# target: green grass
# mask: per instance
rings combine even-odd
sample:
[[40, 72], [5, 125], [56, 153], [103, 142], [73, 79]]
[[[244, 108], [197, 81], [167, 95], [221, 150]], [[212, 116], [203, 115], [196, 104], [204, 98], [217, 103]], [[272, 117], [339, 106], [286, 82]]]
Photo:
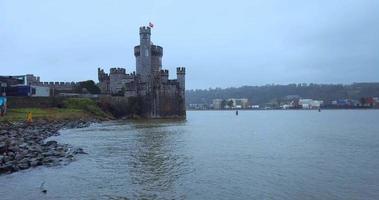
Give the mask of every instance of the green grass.
[[101, 110], [99, 106], [97, 105], [95, 101], [87, 98], [71, 98], [64, 101], [64, 103], [65, 107], [69, 109], [76, 109], [85, 111], [95, 116], [102, 117], [104, 117], [105, 118], [110, 116], [105, 113], [105, 112]]
[[7, 113], [4, 117], [0, 117], [0, 121], [26, 121], [28, 112], [31, 112], [33, 120], [45, 120], [52, 121], [67, 120], [71, 120], [91, 118], [96, 118], [100, 119], [111, 118], [111, 116], [104, 112], [97, 106], [96, 102], [90, 99], [82, 98], [71, 98], [73, 99], [68, 99], [64, 101], [64, 108], [26, 108], [8, 109]]
[[57, 120], [81, 119], [87, 118], [92, 116], [90, 114], [82, 110], [77, 109], [55, 108], [21, 108], [19, 109], [8, 109], [7, 113], [4, 117], [0, 117], [0, 121], [26, 121], [28, 112], [29, 113], [31, 111], [33, 120], [42, 120], [40, 119], [52, 121]]

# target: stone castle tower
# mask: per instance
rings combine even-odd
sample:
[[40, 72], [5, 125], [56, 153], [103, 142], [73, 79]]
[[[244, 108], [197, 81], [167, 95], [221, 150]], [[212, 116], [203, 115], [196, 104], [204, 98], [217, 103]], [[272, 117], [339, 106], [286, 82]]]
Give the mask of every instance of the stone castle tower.
[[140, 44], [134, 48], [134, 54], [136, 58], [136, 71], [137, 75], [140, 75], [142, 83], [152, 79], [154, 75], [158, 75], [162, 68], [162, 64], [163, 48], [159, 46], [152, 44], [151, 39], [151, 31], [150, 27], [140, 27]]
[[169, 71], [162, 69], [162, 63], [163, 49], [161, 46], [155, 45], [151, 42], [151, 27], [140, 27], [139, 31], [140, 39], [140, 44], [134, 47], [134, 53], [136, 60], [136, 71], [129, 74], [127, 74], [125, 68], [111, 68], [109, 75], [101, 69], [98, 69], [99, 85], [103, 94], [117, 95], [121, 94], [126, 97], [139, 97], [143, 102], [143, 116], [150, 118], [179, 117], [185, 117], [185, 67], [177, 67], [177, 79], [169, 80]]

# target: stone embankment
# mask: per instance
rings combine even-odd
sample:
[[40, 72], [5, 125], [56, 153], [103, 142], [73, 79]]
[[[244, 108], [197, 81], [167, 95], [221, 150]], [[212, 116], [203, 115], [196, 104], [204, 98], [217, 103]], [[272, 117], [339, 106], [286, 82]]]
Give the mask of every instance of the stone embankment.
[[51, 166], [69, 162], [75, 159], [75, 154], [85, 154], [82, 148], [75, 148], [67, 144], [60, 144], [55, 141], [45, 141], [49, 137], [59, 135], [58, 131], [63, 128], [79, 128], [88, 126], [97, 120], [77, 120], [75, 121], [65, 121], [53, 122], [41, 121], [30, 124], [22, 123], [0, 123], [0, 174], [10, 173], [42, 165]]

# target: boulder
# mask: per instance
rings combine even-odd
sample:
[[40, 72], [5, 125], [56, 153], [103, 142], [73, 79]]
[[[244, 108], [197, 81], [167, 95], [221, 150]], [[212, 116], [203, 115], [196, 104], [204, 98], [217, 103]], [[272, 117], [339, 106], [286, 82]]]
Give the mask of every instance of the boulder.
[[52, 141], [47, 141], [45, 145], [46, 146], [56, 146], [57, 145], [57, 141], [51, 140]]
[[26, 148], [28, 145], [25, 143], [23, 143], [19, 145], [19, 148]]
[[87, 153], [81, 148], [76, 148], [75, 150], [74, 148], [73, 154], [89, 154]]
[[5, 165], [1, 165], [0, 168], [0, 174], [3, 173], [7, 173], [12, 172], [13, 167], [11, 166], [13, 165], [7, 164]]
[[21, 162], [17, 164], [19, 165], [17, 165], [19, 169], [24, 170], [22, 169], [26, 169], [30, 167], [29, 165], [29, 161], [25, 159], [24, 159], [20, 161]]
[[5, 142], [0, 142], [0, 154], [1, 154], [7, 151], [7, 146]]

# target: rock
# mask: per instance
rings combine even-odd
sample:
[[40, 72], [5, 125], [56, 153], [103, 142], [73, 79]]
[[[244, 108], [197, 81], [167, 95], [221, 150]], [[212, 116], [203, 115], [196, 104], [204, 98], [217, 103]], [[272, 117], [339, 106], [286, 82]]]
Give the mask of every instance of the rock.
[[52, 141], [47, 141], [45, 145], [46, 146], [56, 146], [57, 145], [57, 141], [51, 140]]
[[22, 160], [18, 165], [17, 164], [18, 168], [22, 170], [25, 169], [29, 168], [29, 162], [27, 160]]
[[5, 142], [0, 142], [0, 152], [1, 154], [7, 151], [7, 146]]
[[43, 164], [48, 164], [54, 162], [54, 161], [55, 160], [50, 157], [45, 157], [42, 161]]
[[59, 146], [55, 149], [58, 151], [65, 151], [65, 148], [63, 146]]
[[28, 145], [25, 143], [23, 143], [18, 146], [21, 148], [26, 148]]
[[15, 160], [20, 161], [18, 160], [22, 160], [24, 157], [25, 156], [21, 153], [17, 153], [15, 156]]
[[8, 158], [10, 159], [14, 159], [15, 153], [11, 152], [7, 152]]
[[31, 167], [35, 167], [39, 165], [40, 162], [36, 160], [32, 161], [31, 160], [30, 165]]
[[13, 164], [11, 168], [13, 169], [10, 171], [15, 172], [20, 170], [20, 168], [18, 166], [14, 165]]
[[52, 140], [45, 142], [45, 139], [54, 135], [59, 135], [59, 130], [63, 128], [80, 128], [89, 126], [91, 122], [87, 120], [78, 120], [76, 121], [62, 121], [58, 122], [52, 121], [34, 122], [33, 124], [19, 123], [0, 123], [0, 173], [8, 173], [33, 167], [40, 165], [47, 165], [49, 166], [74, 160], [74, 155], [79, 154], [88, 154], [81, 148], [77, 148], [69, 150], [70, 146], [60, 144], [56, 141]]
[[74, 148], [73, 154], [89, 154], [87, 153], [81, 148], [76, 148], [75, 150]]
[[10, 160], [9, 156], [5, 155], [4, 155], [2, 159], [3, 161], [3, 163], [5, 163], [9, 161], [10, 161]]
[[65, 158], [73, 159], [74, 157], [74, 155], [70, 154], [69, 154], [65, 156], [67, 157]]
[[11, 151], [15, 153], [15, 152], [19, 151], [19, 147], [15, 145], [8, 147], [8, 151]]
[[40, 145], [33, 144], [32, 146], [29, 146], [29, 150], [30, 152], [34, 152], [41, 153], [42, 151], [42, 149]]
[[0, 173], [7, 173], [11, 172], [13, 168], [12, 165], [8, 164], [0, 166]]
[[45, 152], [42, 153], [42, 156], [46, 158], [46, 157], [50, 157], [54, 155], [55, 152], [53, 152], [55, 151], [50, 149], [49, 151]]
[[61, 151], [53, 151], [53, 154], [52, 155], [56, 157], [64, 157], [65, 156], [65, 152]]

